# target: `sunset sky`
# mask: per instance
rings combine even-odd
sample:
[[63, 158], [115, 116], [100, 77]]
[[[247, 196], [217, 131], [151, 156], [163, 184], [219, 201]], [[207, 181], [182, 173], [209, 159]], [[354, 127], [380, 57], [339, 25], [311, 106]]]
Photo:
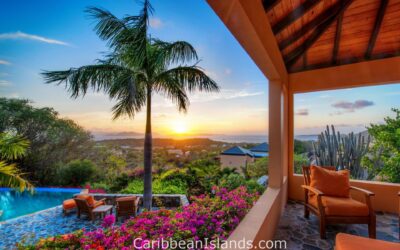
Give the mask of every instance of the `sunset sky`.
[[[87, 6], [103, 7], [120, 17], [126, 14], [138, 14], [139, 6], [135, 0], [102, 1], [86, 0], [54, 0], [28, 1], [16, 0], [0, 2], [0, 96], [31, 99], [37, 107], [52, 106], [61, 116], [71, 118], [84, 127], [95, 133], [110, 133], [131, 132], [144, 133], [144, 112], [137, 115], [134, 120], [124, 119], [112, 121], [110, 109], [114, 104], [101, 93], [90, 93], [83, 98], [72, 100], [62, 86], [45, 85], [39, 73], [43, 70], [59, 70], [91, 64], [107, 50], [105, 43], [98, 38], [93, 30], [94, 25], [84, 12]], [[192, 135], [236, 134], [247, 135], [266, 135], [268, 127], [268, 82], [249, 57], [206, 3], [202, 0], [176, 0], [172, 1], [154, 0], [152, 4], [156, 11], [150, 22], [152, 36], [168, 41], [185, 40], [193, 44], [201, 59], [200, 66], [221, 86], [221, 92], [213, 94], [193, 94], [188, 114], [180, 114], [171, 103], [158, 96], [153, 101], [153, 130], [156, 136], [168, 136], [185, 133]], [[400, 107], [400, 84], [386, 86], [305, 94], [295, 96], [296, 122], [296, 134], [318, 134], [327, 123], [333, 123], [341, 127], [343, 131], [362, 131], [369, 122], [381, 122], [384, 116], [390, 115], [390, 107]]]

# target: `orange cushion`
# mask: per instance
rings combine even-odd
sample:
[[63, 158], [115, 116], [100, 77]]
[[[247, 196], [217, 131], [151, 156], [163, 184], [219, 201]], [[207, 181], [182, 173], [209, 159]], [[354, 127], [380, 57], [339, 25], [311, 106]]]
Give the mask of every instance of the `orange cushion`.
[[96, 201], [95, 200], [93, 196], [89, 196], [87, 199], [88, 204], [90, 205], [94, 205]]
[[400, 243], [389, 242], [380, 240], [367, 238], [348, 234], [342, 233], [340, 233], [336, 235], [335, 246], [335, 250], [360, 250], [358, 249], [367, 250], [380, 250], [380, 249], [384, 250], [388, 249], [395, 250], [400, 250]]
[[78, 195], [75, 197], [79, 199], [83, 199], [87, 200], [87, 201], [89, 205], [93, 205], [95, 202], [94, 197], [89, 195]]
[[70, 199], [63, 201], [63, 208], [64, 210], [68, 210], [72, 209], [76, 207], [76, 204], [74, 200], [73, 199]]
[[[369, 209], [367, 205], [351, 198], [336, 197], [322, 196], [321, 198], [322, 204], [325, 210], [325, 214], [329, 216], [368, 216], [369, 212]], [[317, 196], [313, 196], [309, 198], [309, 203], [318, 209]]]
[[121, 197], [116, 199], [116, 201], [133, 201], [131, 200], [135, 201], [136, 199], [136, 197], [134, 196], [129, 196], [125, 197]]
[[315, 166], [311, 166], [310, 169], [311, 172], [310, 177], [310, 186], [315, 188], [319, 190], [325, 194], [329, 196], [344, 197], [350, 197], [350, 188], [349, 175], [349, 171], [345, 170], [337, 171], [327, 170], [320, 167]]

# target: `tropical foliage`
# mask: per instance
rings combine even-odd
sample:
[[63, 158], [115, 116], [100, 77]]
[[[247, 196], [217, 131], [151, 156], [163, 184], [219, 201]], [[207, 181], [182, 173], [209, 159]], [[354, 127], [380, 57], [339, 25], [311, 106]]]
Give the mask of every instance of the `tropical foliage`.
[[258, 159], [253, 163], [246, 164], [248, 165], [242, 169], [246, 179], [254, 178], [258, 178], [265, 175], [268, 175], [268, 171], [269, 159], [268, 157], [265, 157]]
[[[19, 249], [131, 249], [134, 247], [142, 247], [146, 250], [146, 245], [151, 241], [155, 241], [163, 239], [167, 240], [171, 239], [177, 241], [186, 241], [188, 249], [195, 249], [195, 245], [191, 247], [190, 242], [201, 241], [203, 245], [200, 249], [214, 249], [211, 245], [205, 245], [211, 241], [221, 240], [226, 240], [232, 232], [250, 209], [258, 198], [258, 194], [254, 194], [248, 193], [245, 187], [240, 187], [232, 191], [221, 188], [214, 187], [212, 196], [204, 195], [193, 198], [193, 202], [189, 205], [177, 210], [161, 210], [142, 213], [136, 217], [128, 220], [120, 226], [116, 226], [113, 224], [115, 220], [112, 216], [108, 216], [104, 219], [103, 228], [88, 232], [82, 231], [78, 231], [73, 233], [42, 240], [34, 246], [25, 246], [19, 245]], [[162, 246], [154, 246], [158, 249]]]
[[51, 185], [57, 184], [57, 165], [65, 164], [72, 160], [89, 157], [89, 155], [92, 151], [88, 150], [92, 147], [91, 135], [71, 120], [60, 118], [57, 112], [51, 108], [37, 108], [32, 106], [31, 102], [27, 100], [0, 98], [0, 133], [4, 133], [8, 131], [19, 135], [30, 142], [30, 147], [26, 149], [26, 153], [24, 157], [19, 160], [19, 165], [22, 172], [26, 173], [28, 178], [35, 181], [38, 185]]
[[61, 167], [58, 174], [62, 185], [67, 186], [71, 186], [76, 187], [83, 186], [89, 181], [90, 181], [94, 174], [96, 170], [96, 166], [95, 165], [92, 161], [88, 160], [74, 160], [63, 166]]
[[302, 174], [302, 167], [310, 165], [309, 160], [304, 154], [296, 154], [295, 152], [294, 157], [294, 173], [297, 174]]
[[84, 96], [90, 90], [103, 92], [117, 102], [112, 110], [114, 119], [126, 115], [132, 118], [145, 107], [146, 111], [146, 127], [144, 151], [144, 207], [151, 208], [152, 154], [151, 107], [152, 97], [155, 93], [160, 94], [173, 101], [180, 111], [187, 111], [189, 103], [188, 93], [195, 91], [218, 91], [218, 85], [196, 65], [198, 58], [197, 54], [192, 45], [184, 41], [166, 42], [153, 38], [148, 34], [149, 19], [153, 9], [148, 0], [144, 0], [141, 12], [136, 16], [127, 16], [123, 18], [118, 18], [108, 11], [94, 7], [87, 9], [88, 14], [97, 21], [95, 28], [97, 35], [103, 40], [107, 41], [110, 51], [105, 58], [98, 60], [97, 64], [84, 66], [62, 71], [48, 71], [43, 73], [47, 83], [65, 83], [72, 97]]
[[372, 146], [368, 154], [364, 157], [362, 162], [367, 168], [369, 172], [369, 178], [377, 176], [377, 179], [396, 183], [400, 183], [400, 109], [392, 109], [395, 114], [394, 118], [388, 117], [384, 118], [385, 124], [371, 124], [368, 128], [368, 132], [374, 139]]
[[[155, 179], [153, 182], [153, 193], [156, 194], [187, 194], [188, 188], [187, 184], [185, 180], [177, 179], [165, 180]], [[131, 181], [127, 187], [121, 191], [121, 193], [136, 194], [142, 194], [144, 190], [143, 180], [141, 179], [136, 179], [132, 181]]]
[[17, 188], [21, 191], [24, 191], [26, 189], [32, 189], [33, 185], [27, 180], [23, 178], [21, 171], [17, 167], [15, 161], [20, 159], [26, 155], [26, 150], [29, 145], [29, 141], [20, 136], [9, 133], [1, 133], [0, 136], [0, 187], [6, 187]]

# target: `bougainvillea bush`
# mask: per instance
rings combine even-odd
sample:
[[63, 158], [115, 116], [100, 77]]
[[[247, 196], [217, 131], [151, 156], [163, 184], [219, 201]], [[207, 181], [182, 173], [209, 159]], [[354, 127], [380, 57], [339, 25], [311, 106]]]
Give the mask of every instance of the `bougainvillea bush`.
[[[249, 193], [246, 188], [242, 186], [232, 191], [222, 188], [213, 187], [213, 195], [203, 195], [192, 198], [192, 204], [176, 210], [161, 209], [157, 211], [144, 212], [134, 218], [129, 219], [119, 227], [114, 225], [115, 218], [112, 216], [107, 216], [102, 223], [102, 227], [94, 231], [87, 232], [83, 230], [77, 231], [73, 233], [41, 240], [35, 246], [19, 246], [19, 249], [83, 249], [87, 250], [96, 249], [121, 249], [126, 250], [140, 248], [138, 245], [144, 247], [141, 249], [151, 249], [145, 246], [150, 241], [160, 241], [160, 239], [190, 242], [200, 241], [204, 243], [204, 248], [206, 248], [207, 242], [226, 239], [239, 223], [252, 206], [258, 197], [258, 193]], [[165, 249], [160, 246], [158, 247], [153, 245], [153, 249]]]

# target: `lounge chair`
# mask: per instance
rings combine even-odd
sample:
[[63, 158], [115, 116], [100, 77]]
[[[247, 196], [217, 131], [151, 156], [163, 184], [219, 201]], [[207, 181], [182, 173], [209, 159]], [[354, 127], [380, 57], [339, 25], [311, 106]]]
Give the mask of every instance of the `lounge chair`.
[[[309, 218], [309, 211], [318, 216], [320, 224], [320, 238], [326, 238], [325, 228], [327, 224], [368, 224], [369, 238], [376, 238], [376, 217], [372, 207], [370, 198], [375, 193], [356, 187], [350, 186], [349, 173], [347, 170], [335, 171], [335, 167], [329, 167], [305, 166], [303, 170], [304, 181], [305, 185], [303, 185], [305, 202], [304, 203], [304, 217]], [[363, 194], [365, 198], [363, 203], [351, 198], [350, 190], [356, 191]]]
[[137, 214], [139, 199], [138, 197], [132, 196], [128, 196], [130, 197], [125, 197], [117, 198], [116, 201], [116, 215], [117, 219], [121, 216], [136, 216]]
[[79, 195], [75, 197], [74, 200], [76, 203], [78, 209], [77, 216], [79, 219], [81, 214], [87, 214], [90, 219], [94, 221], [94, 217], [93, 210], [94, 209], [99, 206], [107, 204], [105, 203], [105, 199], [98, 200], [94, 200], [93, 196], [87, 195]]
[[335, 250], [361, 250], [359, 249], [366, 250], [381, 250], [379, 249], [386, 250], [400, 250], [400, 243], [389, 242], [381, 240], [367, 238], [348, 234], [342, 233], [340, 233], [336, 235], [335, 244]]

